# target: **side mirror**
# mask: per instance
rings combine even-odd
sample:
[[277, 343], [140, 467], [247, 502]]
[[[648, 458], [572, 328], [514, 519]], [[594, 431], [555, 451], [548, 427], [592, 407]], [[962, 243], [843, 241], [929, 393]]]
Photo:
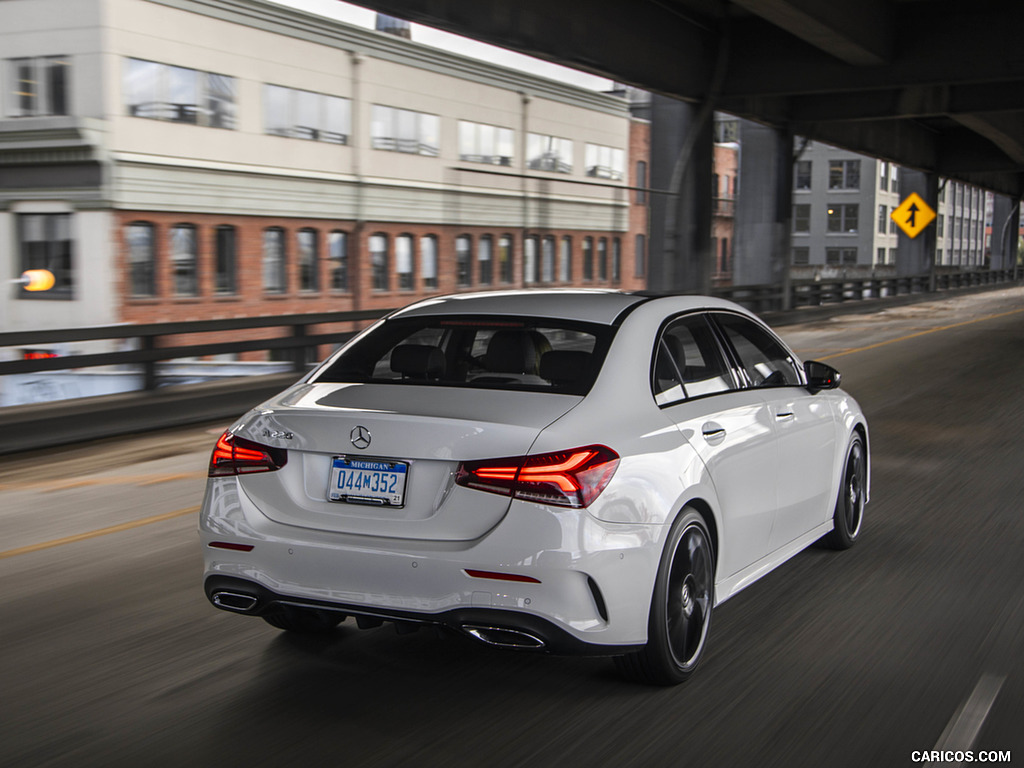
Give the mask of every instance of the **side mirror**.
[[821, 390], [839, 388], [841, 378], [839, 371], [829, 365], [822, 362], [814, 361], [805, 361], [804, 368], [807, 378], [807, 387], [812, 393]]

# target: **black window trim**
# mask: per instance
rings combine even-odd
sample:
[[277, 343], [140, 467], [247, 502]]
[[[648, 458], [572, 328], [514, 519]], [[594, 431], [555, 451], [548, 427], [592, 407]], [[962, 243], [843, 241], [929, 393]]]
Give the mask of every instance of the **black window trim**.
[[[730, 349], [723, 341], [721, 330], [711, 319], [712, 310], [705, 308], [698, 308], [675, 313], [663, 320], [659, 327], [650, 359], [649, 383], [652, 397], [660, 410], [713, 397], [725, 395], [749, 388], [741, 377], [742, 369], [738, 369]], [[695, 395], [687, 395], [682, 374], [673, 358], [669, 358], [678, 375], [683, 394], [682, 398], [664, 403], [656, 403], [656, 367], [657, 355], [663, 345], [668, 352], [663, 336], [667, 328], [682, 318], [697, 315], [704, 315], [718, 350], [731, 375], [733, 387], [724, 391]]]
[[[743, 313], [724, 309], [707, 309], [708, 318], [716, 332], [720, 342], [727, 351], [730, 364], [734, 370], [734, 374], [741, 383], [740, 389], [776, 389], [797, 387], [802, 388], [807, 386], [807, 380], [803, 366], [799, 364], [800, 360], [793, 351], [768, 325], [756, 318]], [[740, 358], [724, 330], [717, 321], [717, 314], [734, 316], [748, 321], [768, 332], [788, 354], [788, 358], [792, 363], [797, 375], [798, 384], [783, 384], [755, 385], [748, 376]]]

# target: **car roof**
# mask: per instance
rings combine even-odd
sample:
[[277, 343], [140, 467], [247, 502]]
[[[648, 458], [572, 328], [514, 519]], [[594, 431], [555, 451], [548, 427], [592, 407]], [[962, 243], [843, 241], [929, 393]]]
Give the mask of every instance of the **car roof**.
[[430, 315], [505, 315], [572, 320], [612, 325], [625, 313], [643, 302], [665, 302], [666, 314], [709, 308], [728, 309], [743, 311], [739, 306], [724, 300], [706, 296], [685, 295], [659, 296], [652, 294], [596, 289], [534, 289], [468, 293], [440, 296], [423, 300], [392, 313], [390, 317], [414, 317]]

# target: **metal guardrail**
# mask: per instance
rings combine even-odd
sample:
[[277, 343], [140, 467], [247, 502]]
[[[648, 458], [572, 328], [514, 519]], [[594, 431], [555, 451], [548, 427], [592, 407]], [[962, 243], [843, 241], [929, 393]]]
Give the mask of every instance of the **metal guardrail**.
[[[305, 371], [310, 349], [320, 345], [341, 343], [354, 335], [354, 331], [309, 333], [314, 326], [375, 320], [392, 310], [383, 309], [352, 312], [321, 313], [132, 325], [117, 325], [35, 331], [0, 333], [0, 347], [30, 348], [38, 344], [129, 339], [137, 339], [139, 349], [38, 359], [0, 362], [0, 375], [112, 366], [141, 364], [144, 375], [144, 389], [153, 391], [159, 385], [155, 363], [168, 360], [261, 350], [289, 350], [294, 372]], [[909, 277], [810, 280], [792, 281], [789, 307], [817, 306], [1012, 281], [1017, 278], [1014, 270], [949, 272]], [[716, 287], [712, 294], [737, 302], [756, 312], [776, 311], [784, 307], [784, 289], [777, 285]], [[285, 336], [196, 344], [159, 344], [162, 338], [239, 330], [291, 328], [291, 333]]]

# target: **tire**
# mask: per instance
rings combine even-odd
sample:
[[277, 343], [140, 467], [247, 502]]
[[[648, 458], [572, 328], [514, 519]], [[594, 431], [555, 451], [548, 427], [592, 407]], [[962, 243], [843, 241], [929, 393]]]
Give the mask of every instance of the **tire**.
[[856, 542], [862, 529], [864, 508], [866, 501], [866, 486], [867, 456], [862, 437], [856, 432], [850, 441], [844, 465], [842, 480], [833, 517], [834, 529], [821, 540], [826, 547], [838, 550], [848, 549]]
[[309, 608], [303, 608], [287, 605], [280, 605], [262, 617], [267, 623], [279, 629], [299, 634], [322, 634], [331, 632], [345, 619], [344, 615], [336, 612]]
[[688, 679], [697, 668], [705, 650], [714, 602], [714, 554], [707, 528], [702, 517], [692, 509], [684, 509], [673, 525], [662, 555], [650, 607], [647, 645], [639, 652], [615, 658], [618, 668], [627, 678], [653, 685], [676, 685]]

